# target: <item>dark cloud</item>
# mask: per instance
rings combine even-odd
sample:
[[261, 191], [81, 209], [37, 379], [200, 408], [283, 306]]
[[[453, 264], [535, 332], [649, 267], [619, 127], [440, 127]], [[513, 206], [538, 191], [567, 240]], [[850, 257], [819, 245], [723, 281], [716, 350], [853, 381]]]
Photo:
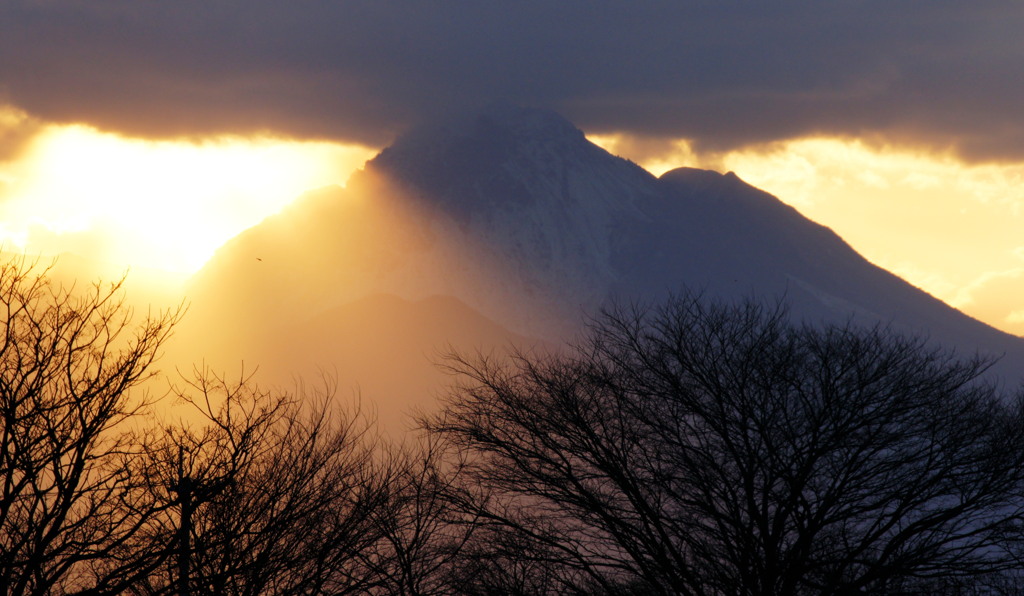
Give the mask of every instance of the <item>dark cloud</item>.
[[50, 121], [82, 120], [135, 134], [170, 135], [264, 130], [303, 137], [338, 138], [378, 145], [417, 120], [502, 100], [557, 109], [591, 132], [626, 131], [653, 137], [690, 137], [703, 148], [720, 149], [814, 133], [895, 135], [901, 140], [954, 148], [981, 159], [1024, 159], [1024, 127], [1018, 121], [1024, 93], [1020, 64], [1024, 64], [1024, 5], [1011, 1], [870, 0], [743, 2], [737, 1], [645, 2], [576, 1], [463, 2], [363, 0], [294, 2], [259, 0], [144, 2], [133, 0], [6, 0], [0, 11], [0, 97]]

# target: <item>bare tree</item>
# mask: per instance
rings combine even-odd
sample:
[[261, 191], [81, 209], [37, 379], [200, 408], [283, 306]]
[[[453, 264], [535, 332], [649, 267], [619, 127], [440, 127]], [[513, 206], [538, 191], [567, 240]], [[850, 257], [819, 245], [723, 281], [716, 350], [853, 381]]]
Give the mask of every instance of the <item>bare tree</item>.
[[588, 340], [570, 355], [539, 357], [517, 354], [511, 363], [455, 358], [451, 364], [462, 380], [441, 414], [426, 422], [428, 429], [458, 447], [468, 481], [479, 487], [478, 498], [461, 504], [519, 541], [518, 561], [542, 563], [561, 583], [560, 591], [626, 592], [628, 585], [663, 594], [927, 593], [937, 586], [1005, 586], [1021, 563], [1021, 528], [1024, 517], [1024, 451], [1018, 441], [1024, 426], [1020, 399], [1011, 399], [980, 379], [989, 363], [978, 359], [959, 360], [918, 340], [879, 328], [802, 326], [790, 323], [783, 309], [754, 304], [724, 305], [686, 295], [653, 312], [613, 311], [595, 321]]
[[151, 376], [150, 367], [179, 315], [173, 312], [145, 318], [139, 325], [131, 325], [132, 312], [121, 303], [119, 283], [80, 290], [52, 285], [46, 269], [20, 259], [0, 262], [0, 309], [3, 328], [0, 365], [0, 594], [40, 594], [92, 588], [115, 591], [131, 578], [135, 564], [109, 566], [107, 575], [97, 576], [89, 563], [107, 557], [143, 530], [158, 507], [131, 471], [141, 454], [132, 440], [128, 424], [148, 407], [149, 399], [136, 389]]
[[163, 566], [133, 590], [145, 594], [229, 594], [362, 593], [377, 585], [381, 579], [361, 562], [361, 555], [381, 538], [372, 516], [387, 505], [392, 488], [388, 469], [375, 461], [376, 440], [371, 423], [356, 410], [345, 412], [333, 405], [331, 386], [309, 391], [302, 388], [293, 394], [262, 391], [248, 377], [234, 383], [202, 371], [178, 395], [200, 415], [201, 423], [173, 425], [151, 449], [151, 463], [146, 472], [161, 499], [175, 505], [156, 541], [174, 553]]
[[461, 460], [446, 457], [447, 446], [435, 435], [421, 434], [414, 440], [400, 445], [391, 445], [386, 454], [393, 488], [388, 505], [374, 513], [374, 523], [382, 538], [363, 554], [368, 566], [383, 580], [372, 592], [390, 596], [435, 596], [465, 593], [475, 574], [477, 544], [486, 539], [480, 517], [461, 506], [471, 491], [464, 486]]

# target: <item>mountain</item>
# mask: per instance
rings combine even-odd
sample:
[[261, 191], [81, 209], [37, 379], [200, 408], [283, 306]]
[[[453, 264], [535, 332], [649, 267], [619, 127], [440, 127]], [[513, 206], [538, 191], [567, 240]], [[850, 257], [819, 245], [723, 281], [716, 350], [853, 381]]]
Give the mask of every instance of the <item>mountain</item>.
[[[192, 313], [186, 330], [226, 355], [278, 344], [300, 331], [310, 334], [309, 348], [291, 347], [288, 352], [299, 359], [317, 359], [316, 349], [349, 341], [327, 322], [335, 311], [387, 298], [400, 300], [404, 310], [438, 295], [454, 301], [469, 320], [487, 321], [509, 341], [561, 342], [577, 333], [585, 316], [614, 301], [657, 302], [686, 286], [714, 297], [785, 299], [795, 314], [808, 320], [890, 324], [966, 353], [1005, 355], [995, 370], [1010, 383], [1016, 383], [1024, 370], [1024, 340], [989, 328], [865, 260], [832, 231], [809, 220], [774, 197], [743, 182], [735, 175], [680, 167], [659, 177], [588, 142], [581, 131], [553, 112], [500, 105], [473, 116], [414, 129], [371, 160], [345, 186], [315, 191], [224, 245], [191, 284]], [[376, 331], [397, 350], [406, 334], [385, 316]], [[444, 343], [444, 329], [435, 326], [432, 337]]]
[[419, 300], [407, 300], [393, 295], [379, 294], [364, 297], [330, 309], [279, 333], [272, 341], [250, 345], [250, 361], [259, 364], [261, 377], [282, 381], [300, 377], [308, 383], [324, 373], [336, 378], [343, 398], [353, 393], [362, 397], [362, 405], [389, 428], [407, 428], [411, 422], [406, 417], [415, 410], [425, 411], [431, 408], [438, 390], [451, 380], [441, 366], [452, 350], [468, 354], [496, 354], [513, 345], [529, 349], [547, 349], [542, 343], [513, 333], [452, 297], [434, 296]]

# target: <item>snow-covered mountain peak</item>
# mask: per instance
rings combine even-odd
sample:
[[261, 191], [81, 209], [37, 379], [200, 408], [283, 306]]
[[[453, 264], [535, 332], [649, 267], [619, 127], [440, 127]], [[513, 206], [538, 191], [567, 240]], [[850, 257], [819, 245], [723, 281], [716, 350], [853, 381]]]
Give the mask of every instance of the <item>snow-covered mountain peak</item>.
[[477, 157], [485, 159], [512, 153], [530, 152], [537, 149], [567, 151], [585, 141], [584, 134], [570, 122], [554, 112], [542, 109], [521, 107], [505, 104], [495, 104], [478, 112], [437, 122], [425, 123], [405, 133], [372, 161], [383, 167], [413, 166], [407, 162], [412, 157], [418, 162], [424, 159], [450, 157], [461, 148], [486, 146], [489, 150]]
[[[720, 298], [784, 299], [803, 320], [891, 324], [968, 352], [1006, 353], [1000, 372], [1009, 376], [1024, 370], [1024, 343], [972, 320], [865, 260], [830, 230], [809, 220], [775, 197], [744, 182], [736, 175], [680, 167], [657, 178], [633, 163], [614, 156], [586, 140], [582, 132], [553, 112], [503, 105], [456, 120], [420, 128], [398, 139], [351, 179], [346, 189], [317, 196], [243, 234], [207, 266], [205, 293], [219, 297], [237, 293], [230, 305], [260, 301], [268, 312], [323, 312], [366, 295], [385, 293], [416, 301], [432, 295], [455, 296], [473, 309], [519, 333], [557, 341], [578, 324], [581, 312], [593, 313], [613, 300], [655, 303], [686, 287]], [[208, 320], [220, 320], [234, 313], [212, 312]]]
[[433, 237], [465, 236], [463, 244], [477, 247], [505, 265], [505, 277], [494, 292], [509, 295], [525, 288], [539, 300], [570, 305], [569, 310], [600, 305], [622, 276], [615, 262], [625, 227], [640, 228], [664, 197], [659, 181], [649, 172], [590, 143], [579, 129], [552, 111], [499, 105], [456, 121], [422, 127], [402, 137], [366, 165], [364, 178], [379, 177], [403, 189], [419, 212], [429, 214]]
[[602, 195], [645, 186], [653, 188], [655, 178], [638, 166], [612, 155], [588, 141], [582, 132], [558, 114], [547, 110], [497, 105], [464, 118], [420, 127], [403, 136], [367, 164], [367, 170], [381, 174], [412, 189], [434, 201], [443, 201], [448, 210], [472, 212], [482, 205], [505, 207], [543, 195], [557, 203], [572, 203], [574, 198], [570, 184], [573, 179], [598, 178], [609, 190]]

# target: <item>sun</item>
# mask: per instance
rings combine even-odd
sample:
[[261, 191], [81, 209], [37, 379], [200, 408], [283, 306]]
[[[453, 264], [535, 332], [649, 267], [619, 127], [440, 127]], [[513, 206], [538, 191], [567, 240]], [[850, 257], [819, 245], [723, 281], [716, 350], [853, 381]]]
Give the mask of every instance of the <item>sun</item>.
[[69, 253], [127, 268], [147, 268], [183, 274], [195, 272], [230, 238], [276, 212], [307, 190], [344, 182], [373, 152], [367, 147], [326, 142], [297, 141], [272, 137], [222, 137], [194, 140], [152, 140], [124, 137], [82, 125], [45, 126], [14, 160], [0, 164], [0, 240], [6, 248], [43, 256]]

